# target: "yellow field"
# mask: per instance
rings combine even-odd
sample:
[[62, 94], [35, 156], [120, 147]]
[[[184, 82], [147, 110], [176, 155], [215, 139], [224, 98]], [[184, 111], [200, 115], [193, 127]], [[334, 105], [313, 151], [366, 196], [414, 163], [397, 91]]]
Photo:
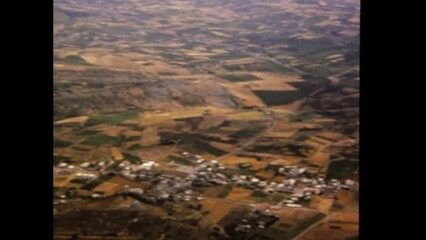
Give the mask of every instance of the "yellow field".
[[278, 73], [268, 72], [250, 72], [250, 74], [255, 76], [263, 80], [271, 82], [287, 82], [285, 83], [294, 82], [300, 82], [305, 80], [301, 79], [299, 74], [295, 73], [282, 74]]
[[100, 192], [104, 193], [105, 196], [109, 196], [115, 194], [115, 193], [123, 188], [123, 186], [119, 184], [106, 181], [102, 183], [93, 189], [94, 192]]
[[309, 138], [310, 139], [305, 140], [304, 143], [313, 147], [316, 149], [318, 149], [324, 146], [325, 144], [320, 143]]
[[282, 114], [280, 115], [287, 114], [293, 114], [297, 112], [301, 107], [304, 101], [302, 100], [297, 100], [292, 103], [284, 105], [275, 106], [271, 107], [271, 111], [275, 113]]
[[122, 122], [122, 124], [129, 125], [139, 125], [139, 121], [136, 119], [128, 119], [130, 120], [126, 120]]
[[210, 145], [214, 147], [224, 151], [227, 152], [233, 152], [231, 151], [235, 150], [235, 146], [232, 146], [234, 145], [218, 142], [210, 142]]
[[241, 104], [245, 106], [250, 106], [265, 107], [265, 105], [262, 100], [257, 97], [252, 91], [236, 84], [227, 83], [223, 83], [222, 86], [226, 87], [231, 94], [238, 99], [239, 99]]
[[229, 193], [226, 198], [227, 200], [231, 200], [243, 202], [248, 202], [246, 203], [254, 202], [249, 199], [249, 198], [252, 193], [252, 190], [242, 188], [234, 187]]
[[338, 141], [344, 138], [344, 136], [338, 133], [332, 132], [323, 131], [317, 134], [317, 135], [333, 141]]
[[248, 64], [255, 63], [260, 61], [260, 59], [257, 59], [252, 57], [248, 57], [246, 58], [242, 58], [234, 60], [230, 60], [224, 61], [224, 64], [229, 65], [237, 65]]
[[147, 47], [160, 47], [175, 48], [179, 48], [185, 46], [185, 44], [179, 43], [144, 43], [146, 44], [142, 44], [142, 46]]
[[281, 228], [282, 225], [296, 226], [303, 222], [312, 217], [316, 214], [316, 212], [293, 208], [284, 208], [282, 209], [270, 209], [271, 213], [280, 217], [280, 219], [272, 225], [274, 227]]
[[316, 123], [321, 123], [319, 124], [324, 123], [335, 123], [336, 121], [335, 119], [329, 118], [315, 118], [313, 121]]
[[321, 128], [321, 126], [317, 124], [308, 123], [296, 122], [277, 122], [275, 126], [275, 130], [283, 130], [296, 129], [300, 129], [304, 128], [308, 129]]
[[111, 153], [111, 154], [114, 160], [119, 161], [123, 160], [124, 158], [124, 157], [119, 149], [115, 147], [113, 147], [110, 149]]
[[308, 163], [314, 164], [318, 166], [323, 167], [328, 163], [330, 157], [330, 153], [318, 152], [312, 156], [306, 159], [310, 162]]
[[269, 131], [263, 135], [265, 136], [263, 137], [280, 138], [292, 138], [297, 134], [298, 130], [292, 129], [294, 130], [284, 131]]
[[188, 51], [187, 50], [186, 55], [193, 57], [208, 57], [213, 56], [218, 54], [215, 53], [208, 52], [192, 51]]
[[292, 165], [298, 163], [300, 161], [300, 157], [290, 156], [285, 156], [285, 157], [275, 160], [269, 162], [270, 165]]
[[358, 223], [359, 221], [359, 215], [357, 214], [345, 214], [333, 213], [333, 216], [331, 222], [339, 222], [354, 223]]
[[313, 196], [310, 205], [310, 207], [321, 211], [328, 212], [332, 206], [334, 201], [334, 200], [330, 198], [326, 198], [318, 196]]
[[100, 124], [90, 128], [92, 130], [98, 131], [110, 136], [114, 136], [116, 137], [120, 135], [123, 131], [128, 129], [128, 128], [121, 126], [105, 124]]
[[144, 150], [138, 151], [138, 156], [142, 158], [143, 159], [147, 159], [158, 162], [160, 165], [160, 167], [162, 163], [173, 150], [173, 147], [169, 146], [162, 146], [156, 145], [158, 146], [144, 147]]
[[217, 54], [224, 54], [229, 53], [229, 52], [223, 49], [212, 49], [211, 52], [213, 52]]
[[226, 119], [226, 116], [224, 115], [213, 115], [209, 116], [206, 116], [205, 115], [204, 120], [199, 126], [200, 129], [209, 129], [211, 128], [220, 126]]
[[134, 97], [141, 97], [145, 95], [144, 92], [142, 88], [130, 88], [128, 91], [131, 96]]
[[[117, 54], [112, 51], [104, 49], [90, 49], [81, 54], [81, 57], [85, 59], [86, 61], [95, 65], [113, 70], [124, 70], [142, 72], [148, 75], [157, 75], [161, 72], [173, 72], [177, 74], [189, 74], [189, 71], [183, 68], [177, 66], [171, 65], [163, 61], [153, 58], [147, 59], [147, 56], [143, 54], [129, 53], [123, 53]], [[158, 51], [144, 47], [144, 51], [153, 54], [157, 54]], [[151, 65], [144, 65], [137, 62], [149, 62]]]
[[147, 127], [142, 131], [142, 135], [141, 140], [140, 142], [141, 146], [150, 146], [158, 144], [160, 140], [160, 136], [158, 134], [157, 128], [155, 127]]
[[209, 212], [198, 224], [202, 227], [207, 227], [213, 224], [217, 223], [227, 215], [230, 211], [236, 207], [235, 205], [230, 203], [217, 200], [209, 199], [204, 199], [202, 202], [202, 212]]
[[236, 83], [242, 86], [246, 86], [250, 87], [253, 91], [297, 91], [298, 89], [287, 83], [283, 82], [274, 81], [262, 80], [255, 80], [257, 81], [252, 81], [242, 82]]
[[175, 123], [169, 113], [158, 113], [151, 112], [147, 113], [143, 113], [139, 115], [139, 120], [140, 126], [145, 127], [150, 126], [169, 127], [174, 127]]
[[150, 185], [150, 183], [148, 182], [136, 182], [132, 181], [120, 176], [115, 176], [108, 180], [109, 183], [113, 183], [122, 186], [128, 185], [131, 188], [141, 188], [143, 189]]
[[66, 119], [60, 120], [55, 122], [54, 125], [58, 125], [73, 124], [77, 124], [84, 125], [87, 121], [90, 118], [87, 116], [81, 116], [79, 117], [68, 118]]
[[326, 20], [324, 21], [323, 21], [319, 23], [315, 24], [315, 26], [337, 26], [335, 27], [341, 26], [341, 22], [340, 21], [336, 21]]
[[[217, 116], [223, 114], [229, 113], [235, 111], [232, 109], [219, 108], [207, 106], [205, 107], [196, 107], [183, 109], [178, 111], [174, 111], [165, 113], [160, 112], [149, 112], [143, 113], [139, 115], [139, 120], [140, 126], [145, 126], [172, 127], [176, 124], [174, 120], [177, 119], [199, 117], [203, 116], [207, 114], [211, 114], [211, 116]], [[217, 121], [216, 117], [207, 117], [208, 121], [215, 122]]]
[[294, 34], [289, 37], [291, 38], [300, 39], [309, 40], [316, 39], [320, 36], [316, 35], [307, 33], [308, 34]]
[[210, 32], [216, 36], [229, 38], [233, 36], [226, 34], [222, 32], [214, 31], [212, 31]]
[[321, 143], [321, 144], [325, 145], [333, 143], [334, 142], [323, 138], [322, 138], [315, 136], [310, 137], [311, 140], [317, 142]]
[[350, 191], [340, 191], [338, 194], [338, 201], [343, 204], [346, 204], [354, 200], [355, 198], [355, 193]]
[[227, 115], [227, 119], [231, 121], [251, 121], [262, 120], [266, 117], [265, 116], [262, 112], [256, 111], [250, 111], [246, 112], [242, 112], [232, 113]]
[[259, 171], [259, 172], [255, 174], [257, 176], [268, 180], [273, 178], [274, 176], [274, 172], [270, 171]]
[[67, 175], [63, 176], [65, 175], [58, 176], [54, 176], [53, 186], [56, 187], [64, 187], [69, 184], [71, 180], [75, 178], [76, 173], [72, 173], [72, 174]]
[[141, 132], [128, 129], [127, 129], [123, 131], [122, 134], [127, 137], [132, 137], [141, 136]]

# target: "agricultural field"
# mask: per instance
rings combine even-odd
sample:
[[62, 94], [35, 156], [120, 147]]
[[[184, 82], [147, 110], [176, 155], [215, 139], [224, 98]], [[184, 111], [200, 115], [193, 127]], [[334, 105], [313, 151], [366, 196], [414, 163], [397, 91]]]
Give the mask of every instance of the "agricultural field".
[[118, 0], [114, 1], [54, 0], [53, 142], [54, 234], [56, 239], [118, 239], [185, 239], [277, 239], [335, 240], [358, 236], [359, 132], [359, 42], [360, 4], [358, 0], [233, 0], [181, 0]]

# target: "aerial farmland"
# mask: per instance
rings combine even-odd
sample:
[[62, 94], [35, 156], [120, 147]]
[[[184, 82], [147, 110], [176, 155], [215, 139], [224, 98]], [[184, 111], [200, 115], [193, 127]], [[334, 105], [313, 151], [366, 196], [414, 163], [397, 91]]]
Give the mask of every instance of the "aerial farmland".
[[54, 239], [186, 239], [344, 240], [358, 239], [359, 139], [359, 16], [360, 4], [358, 0], [119, 0], [110, 1], [54, 0], [54, 134], [53, 138]]

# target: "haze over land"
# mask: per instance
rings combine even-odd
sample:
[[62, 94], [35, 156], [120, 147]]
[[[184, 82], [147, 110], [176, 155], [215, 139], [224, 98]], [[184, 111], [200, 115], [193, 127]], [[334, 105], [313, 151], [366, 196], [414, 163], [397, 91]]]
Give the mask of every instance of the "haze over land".
[[236, 0], [208, 0], [153, 1], [143, 0], [75, 1], [54, 0], [54, 9], [54, 217], [55, 240], [77, 235], [82, 239], [97, 239], [108, 236], [112, 239], [311, 239], [319, 240], [357, 239], [358, 229], [359, 27], [359, 2], [354, 0], [272, 0], [268, 1]]

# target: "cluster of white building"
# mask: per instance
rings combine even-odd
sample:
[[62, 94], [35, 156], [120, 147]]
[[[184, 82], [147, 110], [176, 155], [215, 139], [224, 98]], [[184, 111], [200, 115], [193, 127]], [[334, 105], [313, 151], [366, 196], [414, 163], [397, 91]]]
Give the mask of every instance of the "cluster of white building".
[[[279, 167], [276, 174], [285, 176], [284, 180], [280, 182], [262, 180], [252, 175], [240, 175], [236, 174], [230, 175], [230, 173], [224, 165], [216, 160], [206, 160], [201, 156], [185, 152], [181, 154], [195, 163], [193, 170], [186, 178], [162, 174], [154, 174], [152, 170], [159, 165], [153, 161], [143, 161], [139, 164], [131, 163], [127, 161], [121, 161], [118, 165], [111, 167], [116, 161], [109, 160], [96, 163], [82, 163], [77, 167], [61, 162], [55, 170], [60, 173], [65, 173], [76, 172], [75, 178], [81, 180], [93, 180], [99, 177], [100, 174], [106, 174], [112, 171], [107, 169], [115, 168], [112, 172], [136, 181], [150, 181], [154, 184], [154, 188], [146, 193], [141, 188], [130, 188], [126, 187], [120, 192], [123, 194], [131, 194], [154, 203], [159, 200], [184, 201], [203, 200], [202, 194], [192, 192], [192, 187], [205, 187], [217, 185], [235, 185], [261, 191], [266, 194], [281, 193], [286, 193], [289, 197], [283, 200], [280, 204], [285, 204], [290, 207], [300, 207], [300, 202], [306, 200], [310, 200], [313, 195], [318, 195], [322, 194], [326, 191], [336, 193], [342, 189], [353, 190], [357, 189], [357, 183], [348, 179], [344, 181], [333, 179], [327, 182], [324, 178], [318, 177], [313, 177], [309, 178], [305, 173], [308, 168], [292, 165]], [[94, 198], [101, 197], [100, 196], [93, 196]]]

